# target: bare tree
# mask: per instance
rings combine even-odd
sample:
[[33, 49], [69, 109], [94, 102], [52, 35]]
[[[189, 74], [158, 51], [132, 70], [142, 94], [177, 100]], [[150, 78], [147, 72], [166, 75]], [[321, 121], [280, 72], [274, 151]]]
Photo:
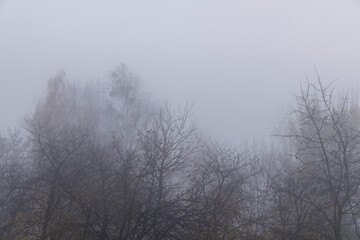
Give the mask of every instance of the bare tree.
[[249, 202], [253, 198], [247, 187], [249, 183], [249, 179], [257, 173], [252, 172], [249, 164], [250, 154], [247, 149], [240, 151], [231, 147], [214, 143], [209, 145], [205, 145], [203, 149], [203, 154], [198, 162], [193, 174], [193, 182], [195, 185], [194, 191], [190, 197], [197, 203], [193, 205], [193, 213], [192, 220], [187, 230], [193, 239], [221, 239], [225, 240], [232, 239], [248, 239], [250, 232], [246, 230], [250, 223], [250, 214]]
[[19, 224], [19, 217], [22, 213], [22, 207], [27, 200], [26, 189], [23, 187], [28, 175], [28, 163], [26, 160], [26, 145], [20, 131], [14, 130], [16, 131], [11, 131], [5, 136], [0, 136], [0, 212], [0, 217], [1, 221], [0, 230], [0, 239], [7, 239], [11, 238], [15, 240], [18, 236]]
[[359, 159], [360, 155], [359, 148], [360, 141], [359, 120], [359, 108], [356, 102], [349, 98], [349, 95], [342, 96], [335, 100], [333, 85], [324, 86], [319, 77], [316, 83], [309, 83], [302, 89], [301, 94], [298, 98], [298, 108], [293, 111], [296, 117], [296, 123], [290, 133], [287, 137], [291, 137], [294, 141], [296, 149], [295, 154], [298, 164], [296, 171], [297, 178], [302, 178], [301, 182], [305, 188], [303, 192], [299, 192], [299, 188], [291, 192], [292, 196], [296, 201], [300, 201], [310, 206], [317, 215], [320, 224], [316, 226], [327, 239], [333, 239], [337, 240], [348, 239], [346, 230], [345, 221], [357, 205], [356, 198], [360, 182], [358, 171], [360, 170], [360, 164]]

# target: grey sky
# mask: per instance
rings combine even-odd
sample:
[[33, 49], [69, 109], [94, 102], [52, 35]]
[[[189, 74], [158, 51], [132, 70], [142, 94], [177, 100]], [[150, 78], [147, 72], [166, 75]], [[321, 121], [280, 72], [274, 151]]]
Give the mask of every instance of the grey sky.
[[262, 137], [268, 135], [279, 120], [283, 109], [293, 102], [292, 94], [298, 91], [300, 81], [306, 79], [306, 74], [314, 78], [314, 65], [316, 65], [323, 79], [330, 81], [338, 79], [337, 87], [359, 87], [360, 75], [360, 0], [188, 0], [118, 1], [63, 0], [59, 1], [37, 0], [0, 0], [0, 130], [10, 126], [31, 109], [45, 89], [47, 80], [59, 70], [64, 69], [70, 79], [102, 79], [112, 68], [124, 61], [141, 78], [146, 90], [158, 99], [167, 98], [176, 105], [195, 100], [194, 108], [200, 127], [214, 137], [239, 140], [245, 137]]

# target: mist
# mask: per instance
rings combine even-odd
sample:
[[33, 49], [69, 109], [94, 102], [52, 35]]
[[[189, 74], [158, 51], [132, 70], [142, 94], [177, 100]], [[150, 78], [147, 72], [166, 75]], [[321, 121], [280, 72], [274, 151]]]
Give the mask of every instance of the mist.
[[105, 78], [115, 66], [124, 63], [140, 77], [146, 90], [159, 99], [167, 99], [176, 104], [182, 105], [187, 102], [195, 102], [194, 108], [201, 127], [213, 136], [226, 140], [240, 141], [245, 138], [261, 139], [270, 135], [275, 125], [281, 120], [278, 116], [285, 112], [293, 100], [301, 81], [316, 78], [314, 66], [316, 66], [323, 80], [328, 82], [338, 79], [339, 85], [357, 87], [360, 74], [359, 64], [360, 18], [360, 7], [358, 1], [256, 1], [180, 1], [176, 2], [160, 1], [144, 2], [120, 1], [107, 1], [103, 3], [96, 1], [65, 1], [56, 2], [40, 1], [3, 1], [0, 6], [0, 77], [1, 81], [0, 108], [6, 112], [0, 120], [1, 129], [14, 126], [36, 103], [40, 95], [44, 93], [47, 80], [60, 70], [64, 70], [71, 79], [85, 81]]
[[360, 0], [301, 0], [238, 0], [218, 1], [212, 0], [184, 1], [91, 1], [0, 0], [0, 239], [59, 240], [219, 240], [347, 240], [360, 239], [360, 105], [359, 101], [360, 73]]

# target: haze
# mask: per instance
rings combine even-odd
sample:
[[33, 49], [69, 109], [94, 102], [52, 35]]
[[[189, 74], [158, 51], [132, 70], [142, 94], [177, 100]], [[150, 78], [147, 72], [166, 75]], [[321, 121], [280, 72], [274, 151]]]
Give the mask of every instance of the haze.
[[244, 138], [264, 138], [270, 134], [276, 124], [281, 120], [282, 114], [294, 100], [293, 94], [298, 92], [300, 82], [306, 80], [306, 75], [315, 80], [315, 65], [324, 81], [328, 82], [337, 79], [337, 86], [355, 88], [359, 87], [360, 71], [360, 13], [359, 0], [320, 0], [316, 1], [264, 0], [214, 1], [210, 0], [154, 1], [97, 1], [71, 0], [54, 1], [36, 0], [30, 1], [6, 0], [0, 2], [0, 106], [1, 114], [0, 127], [2, 131], [17, 124], [24, 114], [31, 112], [38, 99], [45, 91], [47, 81], [61, 69], [65, 71], [68, 78], [83, 81], [105, 78], [115, 66], [124, 63], [141, 78], [144, 88], [156, 99], [167, 99], [175, 105], [195, 101], [194, 110], [200, 127], [215, 137], [226, 140], [240, 140]]

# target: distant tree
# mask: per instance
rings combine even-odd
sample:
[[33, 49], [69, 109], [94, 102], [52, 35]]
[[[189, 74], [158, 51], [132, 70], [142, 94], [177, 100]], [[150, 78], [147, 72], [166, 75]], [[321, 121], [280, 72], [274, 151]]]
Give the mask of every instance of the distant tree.
[[137, 136], [137, 129], [145, 127], [151, 120], [152, 114], [155, 110], [154, 106], [151, 106], [150, 98], [141, 90], [139, 78], [128, 69], [125, 64], [120, 64], [111, 74], [107, 92], [109, 97], [108, 100], [108, 107], [112, 110], [108, 112], [112, 118], [112, 120], [108, 122], [119, 137], [121, 137], [123, 142], [126, 140], [128, 145], [132, 145]]

